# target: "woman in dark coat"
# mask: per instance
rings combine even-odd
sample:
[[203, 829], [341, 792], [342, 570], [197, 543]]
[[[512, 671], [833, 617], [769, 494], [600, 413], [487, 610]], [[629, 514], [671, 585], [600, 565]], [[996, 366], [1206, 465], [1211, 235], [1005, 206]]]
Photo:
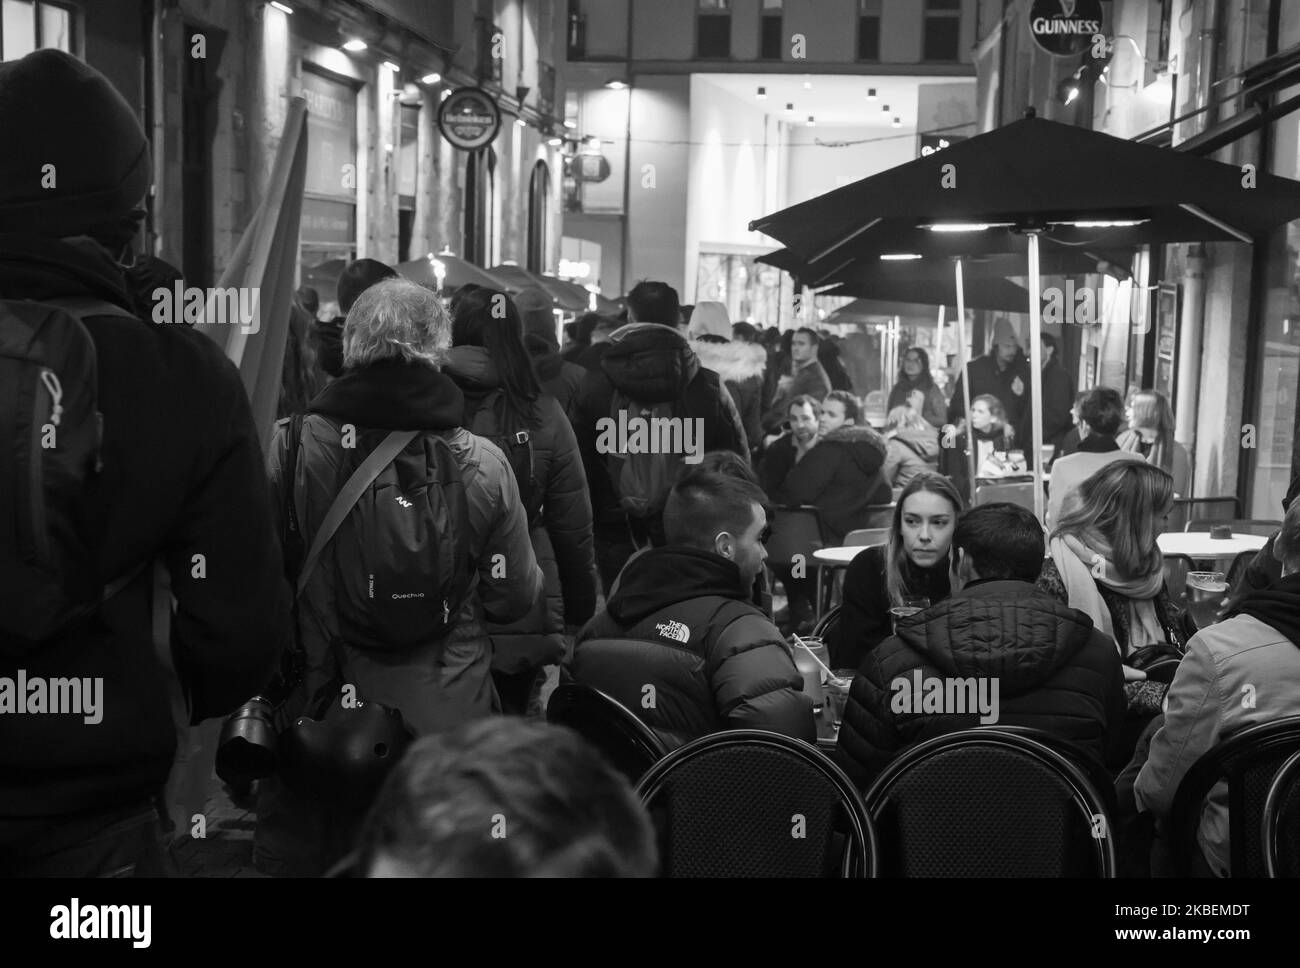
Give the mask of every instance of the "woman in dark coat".
[[920, 410], [923, 417], [936, 428], [940, 428], [945, 424], [948, 402], [932, 377], [928, 354], [920, 347], [910, 347], [904, 352], [897, 377], [888, 397], [887, 412], [908, 404], [911, 394], [918, 391], [924, 394], [924, 402]]
[[466, 295], [457, 305], [453, 320], [453, 344], [444, 370], [465, 393], [465, 428], [498, 443], [516, 469], [520, 462], [516, 434], [523, 430], [529, 438], [531, 481], [518, 481], [536, 558], [544, 574], [545, 592], [527, 616], [507, 626], [489, 625], [493, 648], [493, 677], [506, 712], [523, 714], [536, 702], [542, 684], [541, 667], [559, 664], [566, 654], [570, 638], [595, 613], [596, 591], [591, 507], [585, 475], [574, 431], [558, 401], [540, 389], [524, 343], [522, 319], [512, 300], [504, 293], [483, 289]]
[[[977, 479], [1005, 477], [997, 454], [1007, 454], [1014, 445], [1013, 433], [1006, 421], [1006, 415], [1001, 403], [995, 396], [985, 394], [975, 397], [971, 403], [971, 421], [975, 444], [975, 462]], [[941, 435], [940, 446], [939, 472], [949, 477], [963, 495], [970, 495], [970, 482], [967, 432], [957, 435], [954, 445], [948, 445]]]
[[842, 609], [829, 634], [828, 644], [832, 668], [859, 668], [868, 653], [892, 633], [891, 608], [902, 605], [903, 597], [926, 597], [932, 605], [950, 596], [949, 547], [964, 502], [948, 478], [928, 472], [913, 479], [903, 490], [896, 505], [887, 545], [867, 548], [853, 559], [845, 577]]

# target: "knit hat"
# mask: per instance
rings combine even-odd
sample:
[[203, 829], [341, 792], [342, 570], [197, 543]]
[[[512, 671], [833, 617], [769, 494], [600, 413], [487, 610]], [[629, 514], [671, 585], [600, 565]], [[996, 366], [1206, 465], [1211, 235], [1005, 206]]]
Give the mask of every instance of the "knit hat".
[[152, 182], [149, 143], [133, 109], [102, 74], [71, 55], [54, 49], [40, 49], [16, 61], [0, 63], [0, 186], [0, 232], [30, 233], [48, 237], [90, 235], [111, 248], [130, 241], [143, 210], [138, 209]]
[[704, 301], [696, 304], [690, 320], [689, 335], [693, 337], [708, 335], [730, 340], [732, 336], [732, 329], [726, 308], [722, 303], [713, 301]]
[[1020, 344], [1019, 336], [1013, 323], [1007, 317], [1000, 317], [995, 322], [993, 329], [993, 344], [1013, 343]]
[[557, 327], [553, 301], [545, 291], [538, 287], [531, 287], [521, 290], [513, 299], [522, 317], [525, 336], [534, 336], [542, 338], [554, 348], [558, 350]]

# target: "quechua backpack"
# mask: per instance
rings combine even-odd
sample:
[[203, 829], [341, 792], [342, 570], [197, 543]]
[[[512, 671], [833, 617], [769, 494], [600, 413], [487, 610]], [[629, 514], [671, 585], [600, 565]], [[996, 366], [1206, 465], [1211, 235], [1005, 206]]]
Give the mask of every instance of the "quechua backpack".
[[[332, 545], [333, 599], [339, 623], [338, 636], [350, 646], [379, 651], [402, 651], [444, 638], [455, 625], [473, 577], [468, 506], [461, 472], [448, 443], [439, 436], [413, 431], [396, 431], [381, 437], [382, 431], [359, 431], [358, 444], [379, 440], [345, 481], [317, 529], [298, 576], [297, 593], [303, 592], [327, 545]], [[301, 461], [311, 464], [315, 435], [309, 431], [329, 424], [313, 419], [303, 427]]]
[[0, 299], [0, 589], [0, 654], [14, 659], [93, 614], [107, 593], [97, 573], [96, 556], [88, 541], [86, 499], [101, 466], [102, 417], [98, 407], [97, 355], [93, 341], [81, 319], [94, 316], [138, 317], [125, 309], [100, 300], [76, 298], [40, 302]]

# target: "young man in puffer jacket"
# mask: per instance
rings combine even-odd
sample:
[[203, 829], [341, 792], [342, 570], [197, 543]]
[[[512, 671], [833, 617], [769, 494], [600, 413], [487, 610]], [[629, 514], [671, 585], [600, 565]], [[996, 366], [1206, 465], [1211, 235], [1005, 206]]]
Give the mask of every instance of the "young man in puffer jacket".
[[757, 485], [717, 465], [688, 469], [666, 500], [664, 523], [668, 545], [642, 552], [630, 560], [606, 606], [580, 633], [567, 674], [575, 680], [605, 692], [641, 717], [670, 747], [713, 732], [742, 728], [763, 729], [814, 742], [816, 733], [810, 698], [802, 693], [802, 679], [777, 629], [752, 601], [754, 581], [767, 555], [763, 545], [768, 516], [765, 497]]
[[837, 759], [855, 781], [865, 786], [899, 753], [922, 740], [982, 725], [1009, 725], [1039, 729], [1073, 745], [1109, 768], [1121, 767], [1128, 753], [1120, 746], [1125, 707], [1120, 656], [1113, 640], [1092, 626], [1091, 618], [1036, 591], [1034, 584], [1043, 566], [1044, 531], [1030, 511], [1008, 503], [994, 503], [969, 510], [961, 517], [952, 540], [953, 596], [925, 610], [898, 620], [896, 633], [871, 651], [852, 684], [837, 749]]

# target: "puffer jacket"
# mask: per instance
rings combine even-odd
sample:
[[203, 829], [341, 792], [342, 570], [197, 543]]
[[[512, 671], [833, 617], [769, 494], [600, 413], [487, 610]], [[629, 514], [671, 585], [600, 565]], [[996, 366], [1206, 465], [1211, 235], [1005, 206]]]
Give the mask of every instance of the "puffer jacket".
[[740, 416], [750, 448], [758, 447], [762, 441], [762, 398], [767, 357], [766, 351], [760, 346], [737, 341], [728, 341], [705, 337], [690, 340], [690, 345], [702, 366], [718, 374], [732, 397]]
[[585, 376], [584, 368], [563, 358], [551, 342], [534, 334], [525, 334], [525, 345], [531, 357], [537, 378], [544, 390], [558, 401], [567, 418], [571, 419], [575, 409], [579, 391]]
[[[545, 393], [537, 401], [538, 418], [531, 427], [532, 477], [541, 492], [542, 512], [528, 532], [544, 581], [544, 596], [537, 598], [527, 614], [509, 625], [488, 624], [493, 646], [493, 668], [508, 674], [561, 660], [565, 647], [563, 636], [565, 626], [579, 627], [591, 619], [597, 601], [590, 499], [574, 432], [557, 400]], [[466, 398], [465, 426], [473, 433], [494, 432], [495, 417], [485, 405], [501, 382], [494, 363], [483, 347], [459, 346], [450, 350], [444, 371], [460, 387]]]
[[1126, 752], [1118, 747], [1125, 708], [1121, 663], [1113, 641], [1093, 627], [1088, 615], [1055, 602], [1024, 581], [976, 581], [945, 601], [898, 622], [897, 632], [868, 653], [851, 689], [838, 744], [842, 762], [858, 782], [868, 782], [901, 750], [924, 739], [981, 725], [981, 711], [956, 708], [939, 711], [906, 701], [917, 680], [972, 678], [981, 688], [995, 723], [1039, 729], [1076, 745], [1106, 765], [1121, 766]]
[[[430, 436], [446, 439], [462, 473], [469, 514], [471, 557], [475, 570], [458, 622], [446, 638], [412, 650], [398, 658], [343, 646], [349, 679], [360, 698], [398, 708], [417, 735], [443, 731], [495, 711], [495, 694], [490, 675], [491, 649], [486, 622], [511, 622], [525, 615], [542, 593], [542, 576], [531, 545], [515, 479], [506, 458], [495, 445], [462, 429], [464, 398], [450, 378], [425, 365], [392, 360], [347, 372], [313, 399], [302, 425], [302, 446], [296, 466], [296, 512], [308, 547], [342, 483], [391, 430], [421, 430], [396, 461], [400, 475], [424, 476]], [[299, 625], [306, 656], [304, 692], [311, 697], [334, 677], [337, 666], [329, 644], [339, 626], [334, 603], [332, 567], [321, 561], [299, 600]], [[277, 511], [284, 507], [287, 432], [282, 422], [271, 445], [270, 470]], [[340, 427], [346, 422], [356, 426], [356, 447], [341, 448]]]
[[678, 546], [649, 549], [629, 560], [606, 607], [580, 632], [567, 676], [607, 693], [639, 716], [671, 747], [720, 730], [746, 728], [770, 730], [814, 743], [816, 735], [811, 699], [802, 693], [802, 679], [776, 627], [750, 602], [751, 588], [742, 588], [740, 573], [733, 561], [709, 552]]
[[902, 429], [887, 438], [887, 452], [883, 469], [884, 477], [893, 489], [895, 495], [915, 477], [924, 472], [937, 470], [940, 452], [938, 431], [932, 430]]
[[845, 425], [823, 436], [802, 459], [793, 465], [781, 483], [769, 496], [781, 504], [805, 504], [817, 506], [828, 529], [837, 540], [851, 530], [868, 526], [866, 508], [871, 504], [890, 504], [891, 490], [882, 473], [887, 448], [884, 439], [869, 426]]
[[603, 345], [599, 371], [589, 371], [580, 391], [574, 425], [587, 474], [595, 522], [614, 525], [627, 520], [608, 468], [607, 456], [597, 450], [598, 422], [610, 416], [616, 389], [637, 403], [651, 405], [673, 401], [673, 416], [704, 419], [704, 451], [730, 450], [748, 460], [748, 447], [737, 409], [715, 373], [702, 367], [687, 341], [676, 329], [652, 323], [634, 323], [619, 327]]

